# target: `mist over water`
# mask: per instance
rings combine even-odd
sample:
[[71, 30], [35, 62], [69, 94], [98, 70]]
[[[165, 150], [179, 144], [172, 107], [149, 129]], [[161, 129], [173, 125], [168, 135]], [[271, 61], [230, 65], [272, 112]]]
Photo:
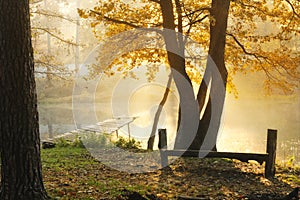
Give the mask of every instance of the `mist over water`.
[[[227, 94], [223, 114], [222, 123], [220, 129], [217, 146], [219, 151], [240, 152], [257, 152], [264, 153], [266, 150], [267, 129], [278, 129], [277, 158], [280, 161], [285, 161], [294, 156], [298, 164], [300, 163], [300, 120], [299, 111], [300, 106], [299, 93], [288, 96], [281, 95], [269, 96], [265, 96], [261, 88], [261, 83], [253, 82], [253, 77], [247, 78], [246, 76], [237, 78], [237, 85], [239, 92], [239, 98], [237, 99], [231, 94]], [[151, 132], [154, 116], [161, 100], [164, 92], [163, 84], [146, 84], [133, 91], [123, 90], [118, 91], [117, 95], [113, 93], [116, 88], [116, 84], [124, 84], [118, 77], [102, 79], [97, 88], [95, 99], [95, 109], [98, 122], [118, 116], [130, 116], [138, 118], [130, 125], [131, 136], [142, 142], [144, 148], [146, 148], [147, 140]], [[39, 104], [41, 137], [48, 138], [49, 126], [51, 124], [54, 135], [60, 134], [71, 131], [75, 129], [71, 103], [57, 103], [53, 104]], [[173, 84], [172, 89], [161, 115], [158, 128], [167, 128], [168, 136], [169, 149], [171, 149], [174, 141], [178, 114], [178, 96]], [[87, 105], [82, 104], [80, 109], [83, 116], [88, 121], [89, 116], [84, 116]], [[129, 130], [125, 127], [121, 129], [121, 134], [126, 137]], [[154, 146], [157, 147], [157, 139]], [[166, 83], [167, 79], [161, 82]], [[112, 98], [117, 98], [113, 101], [112, 102]], [[127, 104], [127, 108], [123, 107]]]
[[227, 94], [223, 116], [223, 127], [221, 127], [218, 144], [219, 150], [228, 151], [251, 152], [266, 152], [267, 129], [274, 129], [278, 130], [277, 149], [277, 159], [280, 161], [286, 161], [294, 157], [295, 157], [299, 165], [300, 161], [300, 117], [299, 113], [300, 107], [300, 90], [295, 91], [295, 93], [290, 95], [276, 94], [268, 96], [263, 89], [263, 80], [262, 75], [254, 75], [248, 74], [235, 77], [239, 95], [238, 99], [235, 99], [233, 95]]

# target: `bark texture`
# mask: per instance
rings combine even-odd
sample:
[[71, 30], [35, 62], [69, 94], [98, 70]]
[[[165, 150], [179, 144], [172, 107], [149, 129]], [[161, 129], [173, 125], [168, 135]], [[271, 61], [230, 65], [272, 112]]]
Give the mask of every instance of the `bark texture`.
[[[171, 71], [177, 88], [179, 92], [180, 100], [179, 126], [174, 148], [177, 149], [185, 149], [196, 150], [203, 149], [207, 150], [216, 149], [216, 144], [226, 92], [227, 76], [228, 75], [224, 59], [225, 45], [227, 24], [230, 0], [212, 0], [210, 12], [211, 16], [210, 37], [209, 56], [206, 69], [204, 76], [204, 80], [201, 84], [198, 93], [196, 101], [195, 99], [191, 82], [185, 71], [185, 63], [184, 46], [182, 37], [178, 32], [182, 32], [182, 28], [180, 22], [181, 17], [180, 2], [175, 0], [176, 9], [178, 16], [178, 30], [176, 34], [176, 29], [173, 4], [172, 0], [164, 0], [160, 2], [163, 19], [163, 27], [169, 31], [165, 31], [164, 38], [168, 54], [168, 60], [171, 67]], [[195, 129], [187, 127], [193, 123], [199, 125], [195, 135], [191, 134]], [[204, 114], [200, 120], [200, 113], [201, 109]], [[189, 115], [193, 115], [196, 113], [197, 120]], [[195, 101], [198, 107], [194, 106]], [[210, 88], [207, 86], [210, 82]], [[190, 146], [186, 147], [187, 143]], [[191, 140], [190, 142], [186, 140]]]
[[40, 155], [40, 142], [38, 118], [36, 89], [34, 77], [34, 72], [33, 53], [31, 39], [29, 5], [29, 0], [22, 1], [18, 0], [0, 0], [0, 97], [0, 128], [1, 150], [1, 181], [0, 200], [38, 200], [49, 199], [44, 187], [42, 180], [42, 175]]
[[[197, 104], [191, 82], [185, 70], [185, 60], [183, 39], [183, 35], [174, 28], [176, 27], [175, 22], [174, 9], [172, 0], [164, 0], [160, 2], [163, 20], [163, 36], [166, 46], [168, 61], [171, 68], [171, 73], [179, 94], [180, 100], [180, 122], [175, 142], [174, 148], [181, 149], [186, 149], [189, 147], [190, 143], [194, 137], [192, 127], [193, 121], [198, 124], [198, 117], [199, 113]], [[177, 10], [179, 16], [179, 9], [177, 4]]]
[[[230, 0], [212, 0], [211, 9], [211, 13], [212, 19], [210, 27], [210, 37], [209, 56], [206, 69], [203, 80], [200, 86], [197, 97], [200, 110], [204, 110], [203, 116], [200, 120], [197, 134], [192, 143], [189, 149], [194, 150], [198, 150], [201, 148], [207, 150], [216, 150], [216, 143], [225, 99], [227, 79], [228, 73], [225, 64], [224, 58], [226, 38], [226, 33], [229, 10]], [[205, 97], [209, 94], [208, 102], [205, 107]], [[211, 86], [208, 94], [208, 87], [210, 81]], [[208, 133], [209, 135], [205, 140]]]

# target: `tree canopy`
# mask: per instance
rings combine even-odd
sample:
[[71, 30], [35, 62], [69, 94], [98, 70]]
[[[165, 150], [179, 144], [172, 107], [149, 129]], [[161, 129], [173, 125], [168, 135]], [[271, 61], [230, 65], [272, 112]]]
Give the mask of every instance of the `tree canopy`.
[[[104, 72], [109, 75], [114, 74], [114, 70], [121, 71], [126, 76], [133, 67], [141, 65], [145, 61], [156, 63], [165, 63], [169, 64], [174, 81], [179, 92], [181, 108], [187, 109], [185, 113], [178, 117], [180, 121], [175, 144], [175, 148], [185, 148], [186, 144], [181, 144], [182, 141], [193, 140], [189, 148], [195, 150], [200, 149], [207, 135], [215, 145], [220, 124], [227, 86], [234, 89], [232, 82], [232, 76], [238, 72], [251, 72], [262, 71], [266, 76], [264, 84], [267, 91], [271, 92], [275, 88], [279, 88], [285, 93], [292, 93], [299, 85], [299, 62], [300, 57], [299, 50], [292, 42], [299, 38], [299, 2], [295, 0], [275, 1], [219, 0], [203, 1], [199, 2], [175, 0], [138, 0], [128, 1], [120, 0], [110, 1], [100, 0], [94, 8], [89, 10], [78, 10], [81, 17], [90, 19], [95, 36], [101, 41], [111, 38], [108, 43], [112, 42], [111, 37], [122, 32], [134, 29], [152, 30], [156, 28], [164, 28], [157, 32], [162, 35], [166, 47], [166, 51], [155, 48], [143, 48], [118, 56], [112, 63], [105, 62], [107, 54], [102, 52], [102, 57], [96, 65], [92, 65], [92, 76]], [[197, 123], [193, 118], [182, 123], [182, 121], [192, 116], [187, 114], [196, 112], [197, 108], [193, 108], [195, 97], [199, 108], [197, 115], [199, 119], [197, 134], [193, 136], [186, 135], [192, 132], [187, 124], [193, 120], [192, 124]], [[190, 38], [199, 43], [207, 56], [207, 60], [200, 59], [203, 54], [196, 50], [188, 51], [186, 38]], [[196, 83], [199, 87], [197, 95], [187, 86], [183, 86], [177, 75], [173, 75], [175, 70], [191, 84]], [[154, 79], [157, 68], [150, 66], [147, 73], [149, 80]], [[104, 50], [110, 51], [123, 44], [119, 41]], [[177, 53], [171, 52], [175, 48]], [[207, 146], [208, 151], [212, 148]], [[213, 72], [214, 68], [218, 70]]]
[[[295, 45], [300, 36], [300, 14], [300, 3], [296, 0], [251, 1], [243, 0], [236, 0], [231, 2], [229, 13], [229, 20], [226, 33], [226, 43], [225, 60], [227, 68], [231, 75], [240, 72], [249, 72], [262, 71], [266, 74], [265, 87], [267, 91], [271, 91], [275, 88], [279, 88], [286, 93], [289, 93], [298, 87], [299, 79], [299, 67], [300, 59], [299, 48]], [[140, 0], [126, 1], [120, 0], [108, 1], [100, 0], [94, 8], [89, 10], [79, 10], [79, 13], [82, 18], [89, 18], [96, 37], [101, 40], [121, 32], [135, 28], [152, 28], [156, 27], [160, 28], [163, 26], [162, 15], [159, 4], [159, 0]], [[211, 6], [210, 5], [211, 1], [182, 1], [176, 0], [174, 2], [176, 30], [188, 36], [202, 45], [203, 49], [208, 50], [210, 32], [209, 31], [209, 25], [214, 23], [215, 19], [210, 13]], [[155, 62], [162, 61], [165, 57], [165, 53], [155, 49], [150, 50], [144, 50], [127, 55], [106, 68], [107, 74], [113, 74], [113, 72], [109, 72], [114, 64], [119, 64], [124, 61], [124, 57], [131, 58], [130, 66], [118, 68], [119, 71], [127, 71], [144, 60]], [[188, 70], [194, 66], [187, 62], [187, 71], [191, 79], [199, 84], [204, 70]], [[94, 72], [100, 71], [98, 67]], [[231, 83], [231, 77], [227, 80]], [[206, 65], [202, 64], [203, 69]]]

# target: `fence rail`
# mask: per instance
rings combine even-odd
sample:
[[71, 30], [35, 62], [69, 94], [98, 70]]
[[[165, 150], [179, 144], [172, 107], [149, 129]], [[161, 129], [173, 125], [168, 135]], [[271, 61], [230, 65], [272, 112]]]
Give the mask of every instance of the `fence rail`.
[[177, 149], [171, 150], [167, 150], [167, 133], [166, 129], [158, 129], [159, 137], [159, 142], [158, 146], [160, 150], [161, 160], [161, 166], [168, 166], [168, 156], [192, 157], [196, 157], [201, 158], [203, 157], [208, 158], [226, 158], [235, 159], [239, 160], [243, 162], [247, 162], [250, 160], [254, 160], [262, 164], [265, 162], [265, 177], [268, 178], [274, 177], [275, 173], [275, 161], [276, 157], [277, 137], [277, 130], [268, 129], [267, 134], [267, 142], [266, 153], [248, 153], [228, 152], [208, 151], [186, 150]]

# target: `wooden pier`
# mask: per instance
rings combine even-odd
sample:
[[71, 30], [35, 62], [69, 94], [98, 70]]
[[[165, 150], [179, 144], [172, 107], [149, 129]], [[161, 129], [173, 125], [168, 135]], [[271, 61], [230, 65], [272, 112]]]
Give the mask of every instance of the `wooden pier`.
[[109, 134], [116, 133], [116, 134], [118, 138], [119, 132], [119, 131], [122, 127], [127, 126], [127, 129], [129, 140], [131, 136], [130, 129], [130, 123], [131, 123], [138, 117], [115, 117], [117, 118], [109, 119], [105, 120], [94, 125], [82, 126], [81, 126], [76, 130], [80, 130], [93, 132], [104, 133]]

